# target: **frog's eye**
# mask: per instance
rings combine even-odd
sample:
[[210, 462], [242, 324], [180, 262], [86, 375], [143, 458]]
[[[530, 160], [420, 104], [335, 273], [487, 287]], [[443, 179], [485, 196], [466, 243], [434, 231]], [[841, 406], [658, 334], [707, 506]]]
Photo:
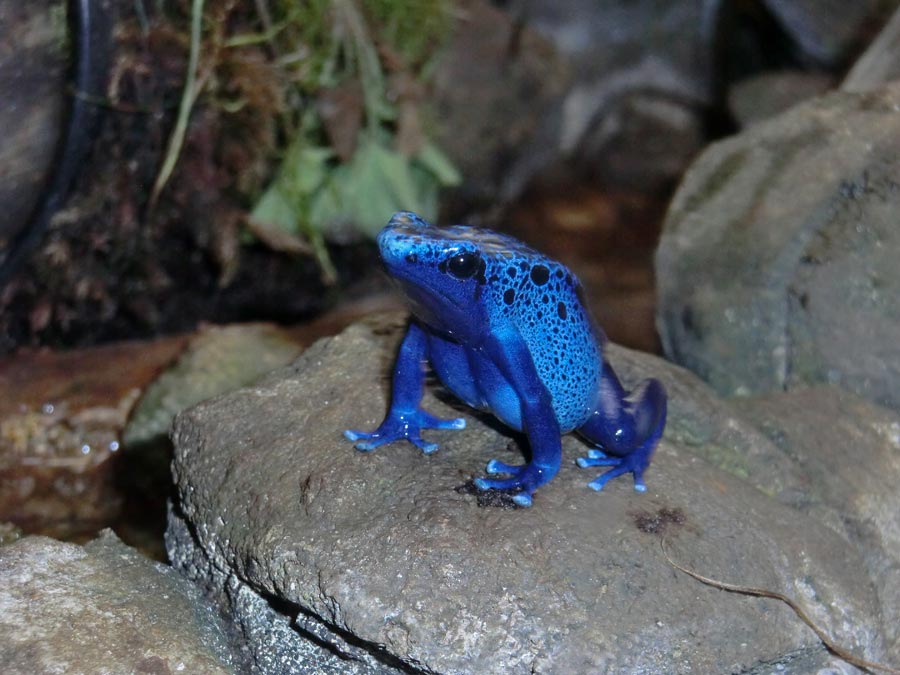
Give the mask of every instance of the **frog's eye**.
[[461, 280], [471, 278], [475, 274], [479, 267], [480, 257], [477, 253], [471, 252], [463, 252], [453, 256], [446, 261], [446, 270], [453, 276]]

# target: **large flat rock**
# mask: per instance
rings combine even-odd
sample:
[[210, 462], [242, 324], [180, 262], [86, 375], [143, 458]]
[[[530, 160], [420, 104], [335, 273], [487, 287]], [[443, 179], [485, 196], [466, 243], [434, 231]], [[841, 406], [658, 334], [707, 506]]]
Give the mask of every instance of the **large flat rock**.
[[[790, 594], [839, 642], [873, 659], [884, 655], [879, 597], [856, 545], [832, 527], [764, 493], [738, 476], [754, 468], [754, 461], [729, 467], [734, 449], [745, 449], [747, 457], [779, 456], [778, 446], [687, 372], [655, 358], [612, 348], [611, 359], [629, 386], [651, 373], [663, 379], [671, 394], [670, 425], [647, 477], [648, 493], [635, 494], [629, 480], [617, 479], [600, 494], [585, 488], [596, 472], [577, 468], [573, 460], [587, 449], [577, 437], [564, 438], [564, 465], [557, 479], [537, 492], [532, 509], [482, 508], [473, 495], [457, 491], [495, 455], [517, 462], [518, 453], [505, 450], [510, 438], [464, 409], [454, 409], [428, 389], [423, 405], [436, 414], [467, 417], [465, 431], [429, 433], [442, 447], [430, 457], [402, 442], [365, 454], [357, 452], [340, 435], [345, 428], [374, 428], [386, 411], [390, 369], [399, 332], [358, 325], [309, 349], [295, 364], [254, 385], [197, 406], [177, 418], [173, 434], [179, 503], [173, 520], [169, 551], [179, 568], [234, 597], [235, 585], [248, 589], [335, 651], [356, 658], [355, 672], [502, 673], [577, 673], [736, 672], [769, 665], [788, 673], [812, 672], [833, 662], [812, 633], [786, 607], [774, 601], [726, 593], [702, 585], [669, 567], [659, 548], [662, 529], [678, 561], [708, 576]], [[313, 672], [299, 664], [260, 672]], [[793, 466], [782, 454], [772, 479]]]

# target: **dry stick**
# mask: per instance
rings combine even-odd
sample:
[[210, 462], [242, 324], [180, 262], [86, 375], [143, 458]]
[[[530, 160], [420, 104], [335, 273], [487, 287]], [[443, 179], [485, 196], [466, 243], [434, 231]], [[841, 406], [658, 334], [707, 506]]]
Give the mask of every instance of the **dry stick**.
[[669, 554], [666, 545], [666, 539], [664, 535], [660, 540], [661, 549], [666, 560], [671, 566], [701, 582], [712, 587], [731, 592], [779, 600], [788, 605], [805, 624], [810, 627], [827, 649], [836, 656], [852, 665], [868, 671], [875, 670], [881, 671], [895, 675], [900, 675], [900, 670], [887, 665], [866, 660], [855, 655], [833, 642], [829, 636], [817, 625], [796, 602], [786, 595], [770, 590], [728, 583], [712, 579], [684, 567], [673, 560]]

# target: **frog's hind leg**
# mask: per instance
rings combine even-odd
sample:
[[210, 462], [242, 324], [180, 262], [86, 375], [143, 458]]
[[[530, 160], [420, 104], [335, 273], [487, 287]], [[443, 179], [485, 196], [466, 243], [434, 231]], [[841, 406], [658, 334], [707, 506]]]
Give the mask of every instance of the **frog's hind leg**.
[[601, 379], [601, 392], [599, 405], [588, 421], [578, 430], [579, 434], [601, 448], [588, 450], [588, 456], [577, 460], [578, 465], [583, 468], [600, 466], [612, 467], [587, 485], [595, 490], [601, 490], [609, 480], [627, 473], [633, 473], [635, 490], [642, 492], [647, 489], [642, 476], [649, 465], [665, 426], [667, 409], [667, 398], [665, 390], [660, 382], [654, 379], [645, 380], [630, 394], [625, 391], [611, 367], [605, 363]]

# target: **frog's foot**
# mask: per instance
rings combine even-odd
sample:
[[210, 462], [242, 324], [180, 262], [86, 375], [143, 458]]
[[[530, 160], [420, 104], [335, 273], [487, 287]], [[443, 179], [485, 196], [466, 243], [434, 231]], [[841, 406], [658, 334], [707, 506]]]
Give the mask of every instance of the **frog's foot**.
[[368, 432], [352, 430], [345, 430], [344, 435], [348, 440], [356, 442], [355, 446], [359, 451], [369, 452], [380, 446], [397, 440], [406, 439], [421, 449], [424, 453], [429, 454], [437, 450], [439, 445], [424, 440], [421, 436], [422, 429], [462, 429], [467, 424], [463, 418], [449, 419], [442, 419], [423, 410], [417, 410], [412, 413], [402, 414], [390, 414], [374, 432]]
[[608, 471], [602, 474], [588, 484], [589, 488], [599, 491], [611, 480], [619, 476], [629, 473], [633, 474], [635, 491], [644, 493], [647, 489], [643, 479], [644, 472], [649, 465], [657, 439], [653, 438], [622, 457], [612, 456], [597, 449], [589, 449], [587, 457], [579, 458], [576, 461], [579, 467], [583, 468], [600, 466], [613, 467]]
[[474, 480], [475, 486], [480, 490], [494, 489], [512, 492], [517, 491], [512, 496], [513, 502], [522, 507], [528, 507], [532, 505], [532, 495], [535, 490], [552, 478], [555, 472], [551, 473], [531, 463], [523, 465], [510, 465], [495, 459], [490, 461], [487, 465], [486, 470], [489, 475], [510, 474], [509, 478], [478, 478]]

